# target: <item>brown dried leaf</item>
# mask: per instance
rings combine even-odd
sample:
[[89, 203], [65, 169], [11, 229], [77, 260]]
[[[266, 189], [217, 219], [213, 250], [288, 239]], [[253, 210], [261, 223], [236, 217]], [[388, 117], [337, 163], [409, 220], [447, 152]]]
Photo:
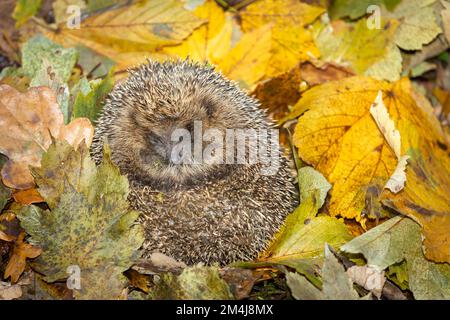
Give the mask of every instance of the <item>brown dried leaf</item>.
[[26, 205], [29, 205], [33, 203], [45, 202], [45, 201], [39, 193], [37, 189], [33, 188], [33, 189], [22, 190], [17, 192], [13, 194], [14, 200], [19, 203]]
[[46, 151], [51, 143], [53, 137], [66, 140], [76, 147], [83, 139], [88, 146], [93, 138], [93, 128], [89, 120], [80, 118], [64, 127], [63, 115], [56, 101], [56, 95], [52, 90], [46, 87], [32, 87], [25, 93], [21, 93], [8, 85], [0, 85], [0, 152], [6, 155], [9, 159], [2, 169], [2, 177], [4, 184], [11, 188], [22, 189], [28, 189], [34, 187], [34, 180], [29, 170], [29, 166], [39, 167], [42, 154]]
[[17, 282], [18, 279], [25, 269], [26, 263], [26, 258], [35, 258], [41, 254], [42, 249], [33, 246], [27, 243], [23, 242], [25, 236], [25, 232], [22, 232], [19, 236], [15, 243], [12, 254], [9, 261], [4, 274], [4, 278], [6, 279], [11, 276], [11, 282], [13, 283]]

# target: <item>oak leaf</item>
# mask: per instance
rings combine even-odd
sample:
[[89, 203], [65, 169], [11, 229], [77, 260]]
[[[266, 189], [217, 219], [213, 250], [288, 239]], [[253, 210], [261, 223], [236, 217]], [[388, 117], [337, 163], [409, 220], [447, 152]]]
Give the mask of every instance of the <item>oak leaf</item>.
[[4, 277], [6, 279], [10, 277], [12, 282], [15, 283], [19, 278], [25, 269], [26, 263], [26, 259], [30, 258], [31, 259], [35, 258], [42, 253], [42, 249], [34, 246], [28, 243], [24, 242], [25, 232], [22, 231], [18, 238], [15, 241], [11, 257], [10, 258], [5, 270]]
[[39, 166], [41, 157], [51, 143], [52, 138], [64, 139], [75, 146], [83, 142], [90, 146], [93, 136], [93, 128], [88, 119], [80, 118], [73, 121], [68, 125], [64, 125], [63, 115], [57, 103], [55, 94], [51, 89], [44, 87], [32, 87], [24, 94], [7, 85], [0, 85], [0, 152], [6, 155], [9, 159], [3, 167], [1, 172], [3, 181], [7, 186], [18, 189], [27, 189], [34, 186], [34, 181], [28, 166]]

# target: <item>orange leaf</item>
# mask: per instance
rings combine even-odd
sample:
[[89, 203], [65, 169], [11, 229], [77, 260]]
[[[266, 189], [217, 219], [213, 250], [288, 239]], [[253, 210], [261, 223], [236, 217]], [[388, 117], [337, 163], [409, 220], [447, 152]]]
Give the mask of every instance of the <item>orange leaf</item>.
[[39, 193], [37, 189], [33, 188], [34, 189], [31, 189], [19, 191], [13, 194], [14, 200], [19, 203], [26, 205], [29, 205], [33, 203], [45, 202], [45, 201]]
[[25, 232], [22, 232], [17, 239], [11, 256], [5, 271], [4, 276], [5, 280], [6, 279], [11, 276], [11, 282], [15, 283], [23, 272], [25, 268], [27, 258], [35, 258], [41, 254], [42, 249], [33, 246], [27, 243], [23, 242], [25, 236]]

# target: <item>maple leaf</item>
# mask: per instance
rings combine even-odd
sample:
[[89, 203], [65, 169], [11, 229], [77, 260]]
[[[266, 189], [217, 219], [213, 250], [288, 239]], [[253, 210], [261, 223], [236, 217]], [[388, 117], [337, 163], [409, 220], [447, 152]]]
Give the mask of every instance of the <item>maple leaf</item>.
[[83, 144], [76, 150], [65, 141], [55, 141], [43, 155], [41, 167], [35, 169], [39, 191], [49, 205], [51, 211], [41, 209], [35, 206], [27, 206], [17, 214], [22, 226], [31, 237], [30, 242], [43, 248], [43, 254], [33, 262], [32, 267], [45, 276], [44, 281], [51, 282], [67, 278], [66, 270], [70, 266], [78, 266], [80, 270], [81, 289], [73, 291], [76, 298], [83, 299], [115, 299], [119, 297], [126, 280], [122, 273], [130, 267], [140, 254], [138, 250], [144, 239], [142, 226], [134, 223], [140, 213], [130, 210], [127, 200], [128, 184], [126, 177], [120, 175], [119, 170], [111, 161], [108, 153], [104, 153], [104, 161], [98, 168], [90, 158], [88, 148]]
[[93, 136], [93, 128], [88, 119], [79, 118], [64, 127], [63, 115], [57, 103], [55, 94], [51, 89], [44, 87], [37, 87], [31, 88], [24, 94], [7, 85], [0, 85], [0, 117], [1, 121], [0, 134], [0, 152], [6, 155], [9, 159], [1, 170], [3, 182], [9, 187], [19, 189], [27, 189], [34, 186], [34, 180], [28, 166], [39, 166], [41, 157], [51, 143], [52, 138], [63, 139], [76, 146], [83, 141], [90, 146]]

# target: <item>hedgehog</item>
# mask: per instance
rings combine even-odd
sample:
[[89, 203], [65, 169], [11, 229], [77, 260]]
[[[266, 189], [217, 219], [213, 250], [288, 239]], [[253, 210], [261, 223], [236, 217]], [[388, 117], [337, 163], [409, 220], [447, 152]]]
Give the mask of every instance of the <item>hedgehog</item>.
[[[110, 146], [112, 160], [127, 177], [130, 185], [129, 201], [132, 208], [141, 213], [139, 221], [145, 228], [145, 240], [143, 246], [143, 258], [149, 258], [152, 253], [159, 252], [190, 265], [200, 263], [225, 265], [235, 261], [255, 259], [267, 246], [288, 215], [297, 205], [297, 193], [288, 159], [281, 148], [259, 148], [260, 155], [275, 155], [279, 161], [275, 174], [265, 174], [263, 161], [245, 161], [245, 157], [250, 157], [255, 140], [247, 139], [237, 141], [238, 135], [228, 137], [227, 132], [255, 132], [258, 138], [276, 127], [261, 108], [258, 101], [241, 90], [236, 83], [227, 79], [210, 65], [184, 60], [158, 62], [149, 60], [142, 65], [130, 71], [129, 77], [113, 89], [106, 99], [104, 107], [97, 120], [91, 152], [93, 158], [98, 165], [101, 161], [104, 142]], [[209, 158], [194, 161], [196, 154], [190, 152], [196, 142], [202, 152], [207, 144], [204, 140], [197, 141], [209, 128], [218, 138]], [[237, 161], [237, 146], [244, 144], [244, 161]], [[188, 135], [174, 138], [176, 130]], [[200, 132], [195, 133], [196, 123], [201, 125]], [[182, 152], [174, 152], [175, 148], [179, 149], [183, 139]], [[229, 161], [216, 161], [224, 158], [224, 153]], [[230, 145], [222, 143], [226, 138]]]

